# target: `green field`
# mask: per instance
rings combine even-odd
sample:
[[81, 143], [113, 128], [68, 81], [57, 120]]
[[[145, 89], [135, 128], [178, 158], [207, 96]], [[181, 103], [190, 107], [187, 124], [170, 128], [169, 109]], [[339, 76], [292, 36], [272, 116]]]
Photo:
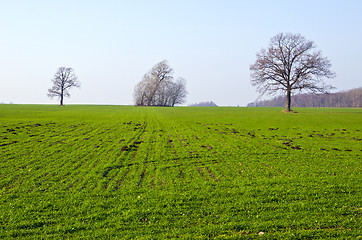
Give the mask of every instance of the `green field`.
[[328, 109], [299, 108], [298, 114], [282, 113], [281, 108], [206, 108], [187, 107], [167, 108], [120, 106], [84, 106], [0, 105], [0, 239], [23, 238], [40, 238], [72, 239], [76, 238], [163, 239], [167, 238], [196, 239], [281, 239], [306, 239], [331, 238], [354, 239], [362, 237], [362, 131], [362, 109]]

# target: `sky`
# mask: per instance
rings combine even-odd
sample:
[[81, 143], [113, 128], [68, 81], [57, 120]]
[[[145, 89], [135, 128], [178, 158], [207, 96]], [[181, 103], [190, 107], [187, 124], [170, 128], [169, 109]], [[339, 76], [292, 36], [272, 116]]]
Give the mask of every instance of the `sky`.
[[329, 58], [337, 78], [325, 80], [336, 87], [336, 92], [362, 87], [362, 79], [360, 71], [362, 67], [362, 1], [358, 0], [305, 0], [301, 1], [261, 0], [245, 1], [239, 0], [90, 0], [0, 0], [0, 102], [22, 104], [58, 104], [58, 100], [47, 98], [47, 89], [52, 86], [51, 80], [59, 67], [72, 67], [81, 83], [81, 88], [70, 90], [71, 97], [65, 99], [65, 104], [104, 104], [127, 105], [133, 104], [133, 91], [135, 86], [154, 65], [165, 59], [174, 70], [174, 76], [186, 78], [188, 94], [185, 105], [211, 100], [220, 106], [244, 106], [260, 97], [255, 88], [250, 83], [250, 65], [255, 62], [257, 52], [267, 47], [271, 38], [281, 32], [299, 34], [314, 42], [324, 57]]

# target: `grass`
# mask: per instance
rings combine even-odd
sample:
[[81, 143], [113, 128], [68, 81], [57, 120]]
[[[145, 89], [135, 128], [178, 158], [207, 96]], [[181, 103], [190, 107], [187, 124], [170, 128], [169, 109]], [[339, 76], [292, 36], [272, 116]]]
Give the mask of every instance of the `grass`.
[[20, 238], [24, 239], [43, 238], [86, 238], [155, 239], [175, 238], [194, 239], [254, 239], [300, 239], [361, 238], [362, 185], [361, 134], [362, 109], [303, 108], [297, 109], [298, 114], [282, 113], [281, 108], [207, 108], [187, 107], [169, 108], [118, 106], [102, 106], [0, 105], [0, 239]]

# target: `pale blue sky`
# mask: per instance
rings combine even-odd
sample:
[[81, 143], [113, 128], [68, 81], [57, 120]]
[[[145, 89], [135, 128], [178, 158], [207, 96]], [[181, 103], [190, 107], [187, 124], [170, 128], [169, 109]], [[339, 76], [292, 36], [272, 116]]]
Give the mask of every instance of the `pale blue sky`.
[[238, 0], [145, 0], [114, 1], [66, 0], [58, 1], [52, 0], [0, 0], [0, 102], [29, 103], [57, 103], [56, 99], [50, 100], [47, 96], [47, 89], [51, 87], [51, 79], [59, 66], [73, 67], [82, 85], [81, 89], [72, 89], [70, 98], [65, 100], [65, 104], [73, 103], [90, 104], [133, 104], [132, 94], [135, 85], [149, 69], [158, 62], [166, 59], [175, 71], [175, 75], [186, 78], [188, 91], [187, 104], [205, 101], [213, 101], [222, 106], [244, 106], [258, 97], [258, 93], [250, 84], [250, 77], [249, 65], [255, 62], [255, 54], [263, 47], [267, 47], [270, 38], [281, 32], [300, 33], [309, 40], [313, 40], [324, 55], [330, 59], [337, 77], [329, 82], [340, 90], [346, 90], [362, 86], [362, 78], [360, 72], [362, 65], [362, 1], [357, 0], [333, 1], [314, 0], [310, 1], [280, 1], [260, 0], [246, 1]]

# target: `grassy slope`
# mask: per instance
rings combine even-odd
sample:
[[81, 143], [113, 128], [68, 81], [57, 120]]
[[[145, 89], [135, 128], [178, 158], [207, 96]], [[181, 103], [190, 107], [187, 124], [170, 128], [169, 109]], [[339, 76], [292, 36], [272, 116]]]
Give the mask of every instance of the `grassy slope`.
[[355, 238], [361, 235], [361, 130], [362, 111], [358, 109], [297, 109], [300, 114], [283, 114], [279, 108], [142, 108], [121, 106], [68, 106], [0, 105], [0, 238], [74, 237], [162, 238], [168, 237], [237, 239], [258, 237], [262, 230], [265, 238], [319, 238], [344, 237]]

